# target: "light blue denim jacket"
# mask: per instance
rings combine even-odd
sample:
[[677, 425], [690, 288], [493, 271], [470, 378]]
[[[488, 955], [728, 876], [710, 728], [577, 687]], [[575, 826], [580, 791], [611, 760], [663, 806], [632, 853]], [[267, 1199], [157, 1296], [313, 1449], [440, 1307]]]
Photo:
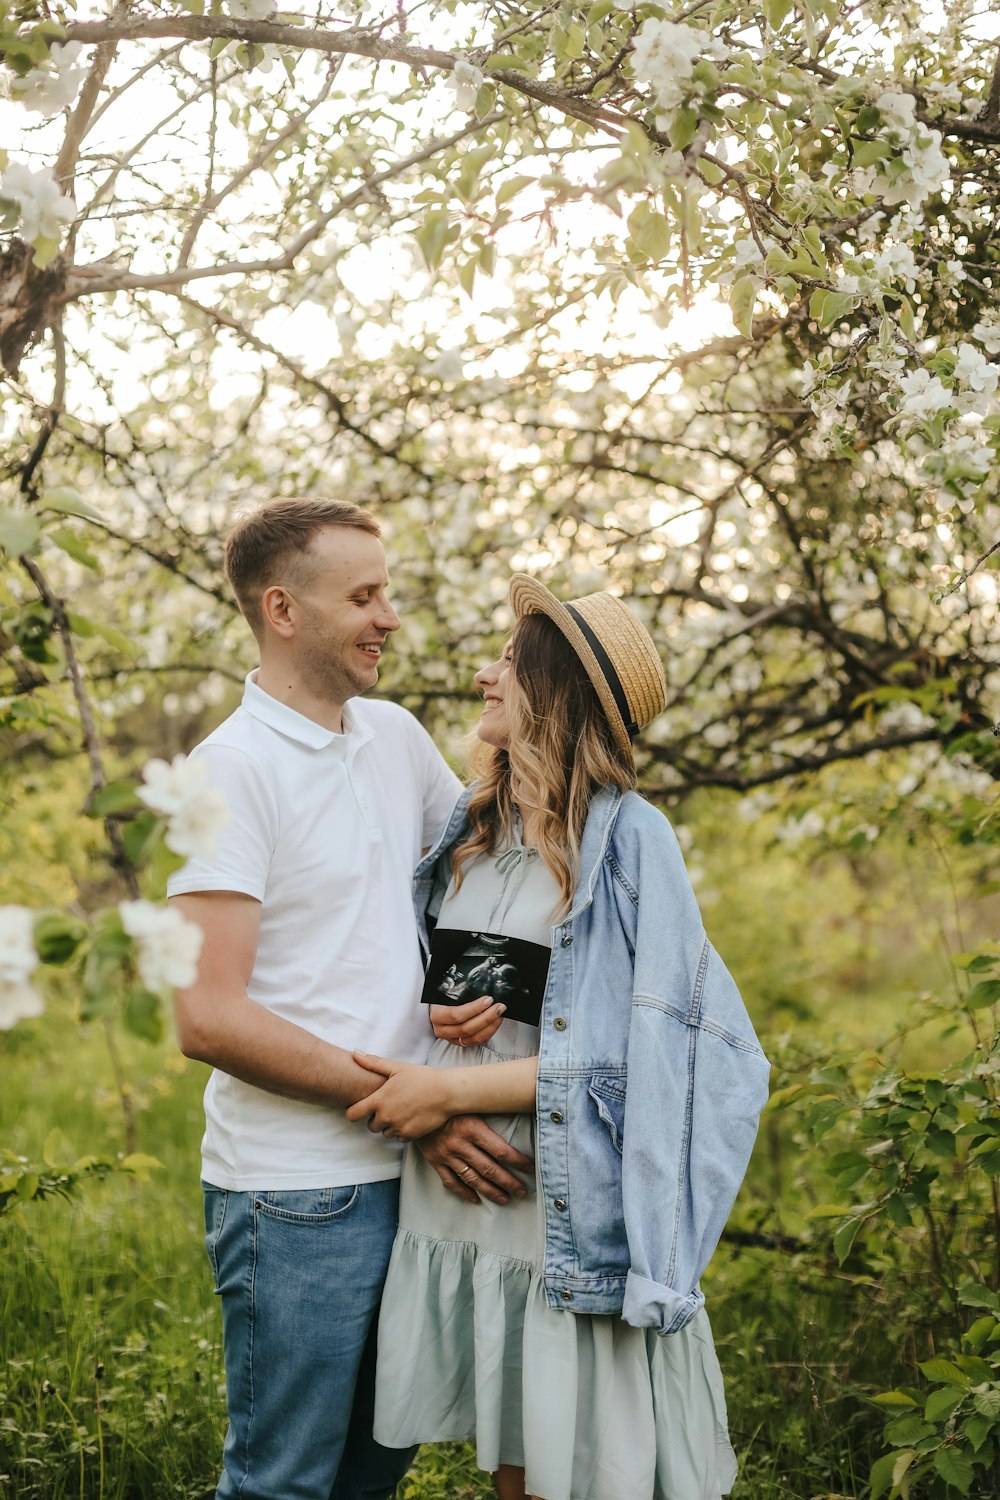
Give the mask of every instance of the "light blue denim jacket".
[[[540, 1023], [536, 1146], [545, 1219], [544, 1286], [550, 1307], [586, 1314], [620, 1314], [627, 1323], [672, 1334], [688, 1323], [705, 1301], [697, 1283], [720, 1237], [746, 1169], [766, 1096], [769, 1068], [734, 982], [709, 942], [674, 833], [664, 815], [637, 794], [604, 789], [593, 800], [581, 844], [580, 879], [569, 914], [552, 929], [552, 952]], [[440, 840], [415, 871], [415, 904], [422, 941], [427, 945], [426, 913], [435, 887], [434, 866], [467, 832], [465, 792]]]

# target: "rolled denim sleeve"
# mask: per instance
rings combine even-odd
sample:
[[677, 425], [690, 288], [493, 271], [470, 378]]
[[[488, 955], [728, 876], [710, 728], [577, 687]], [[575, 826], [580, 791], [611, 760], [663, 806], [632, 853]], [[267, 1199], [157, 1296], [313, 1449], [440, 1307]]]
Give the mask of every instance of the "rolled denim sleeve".
[[625, 1322], [669, 1334], [685, 1326], [704, 1303], [697, 1284], [719, 1241], [748, 1164], [767, 1090], [768, 1066], [734, 981], [705, 935], [676, 840], [659, 813], [657, 824], [646, 818], [635, 852], [635, 974], [628, 1047], [623, 1159], [623, 1203], [630, 1262], [622, 1313]]

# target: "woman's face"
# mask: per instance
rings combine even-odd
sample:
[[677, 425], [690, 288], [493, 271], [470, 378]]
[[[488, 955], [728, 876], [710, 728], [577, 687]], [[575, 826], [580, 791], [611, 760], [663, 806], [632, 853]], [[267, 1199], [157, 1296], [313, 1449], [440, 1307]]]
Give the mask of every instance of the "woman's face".
[[476, 674], [474, 681], [484, 700], [484, 705], [476, 733], [481, 740], [498, 748], [506, 748], [509, 743], [509, 730], [506, 708], [506, 696], [513, 656], [510, 642], [508, 642], [499, 660], [483, 668]]

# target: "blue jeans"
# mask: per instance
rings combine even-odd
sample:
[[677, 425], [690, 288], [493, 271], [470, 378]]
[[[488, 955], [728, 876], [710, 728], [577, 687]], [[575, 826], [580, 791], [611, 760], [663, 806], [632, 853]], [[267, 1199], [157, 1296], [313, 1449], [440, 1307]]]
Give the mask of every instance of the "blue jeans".
[[375, 1336], [378, 1306], [397, 1222], [398, 1181], [332, 1188], [288, 1191], [234, 1192], [205, 1185], [206, 1243], [222, 1308], [229, 1424], [216, 1500], [388, 1500], [416, 1450], [383, 1449], [372, 1437]]

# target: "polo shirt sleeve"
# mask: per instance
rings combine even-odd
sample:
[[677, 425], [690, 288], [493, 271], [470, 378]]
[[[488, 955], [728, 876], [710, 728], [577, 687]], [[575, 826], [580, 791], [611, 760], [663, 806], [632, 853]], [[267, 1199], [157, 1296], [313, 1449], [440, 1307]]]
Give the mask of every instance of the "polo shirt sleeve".
[[223, 795], [230, 813], [230, 822], [217, 834], [215, 849], [211, 857], [194, 857], [167, 880], [167, 895], [172, 896], [208, 891], [234, 891], [263, 901], [278, 830], [277, 806], [262, 769], [242, 750], [223, 744], [204, 744], [191, 753], [207, 765], [210, 785]]
[[429, 848], [436, 844], [463, 789], [461, 781], [448, 766], [428, 733], [416, 719], [412, 718], [415, 752], [422, 789], [423, 818], [421, 843], [423, 848]]

